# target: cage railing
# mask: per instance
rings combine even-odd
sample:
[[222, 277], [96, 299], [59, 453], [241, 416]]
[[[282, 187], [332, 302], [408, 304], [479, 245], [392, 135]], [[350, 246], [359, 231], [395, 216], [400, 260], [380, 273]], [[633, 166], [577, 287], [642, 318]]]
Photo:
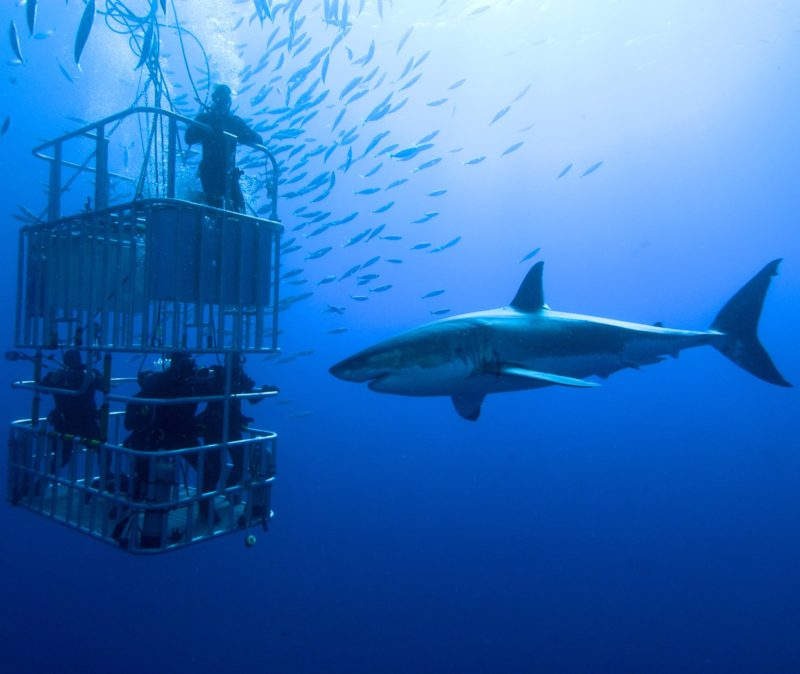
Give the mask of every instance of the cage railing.
[[94, 537], [134, 553], [157, 553], [178, 548], [258, 525], [266, 527], [271, 515], [271, 486], [276, 474], [277, 435], [270, 431], [248, 428], [243, 439], [184, 448], [147, 451], [121, 445], [121, 413], [113, 413], [115, 442], [101, 442], [49, 431], [45, 424], [22, 420], [11, 423], [9, 440], [8, 495], [11, 502]]
[[[181, 151], [180, 129], [188, 127], [200, 128], [206, 133], [221, 134], [224, 143], [237, 144], [236, 136], [171, 111], [156, 107], [136, 106], [88, 124], [39, 145], [33, 151], [35, 156], [49, 162], [48, 199], [47, 220], [56, 221], [62, 216], [62, 194], [69, 187], [76, 176], [85, 173], [94, 174], [94, 210], [102, 210], [110, 205], [110, 177], [132, 182], [132, 177], [121, 172], [118, 167], [110, 166], [109, 141], [118, 125], [132, 117], [145, 118], [144, 128], [148, 130], [147, 139], [137, 182], [141, 183], [146, 174], [152, 157], [161, 158], [166, 165], [164, 174], [158, 176], [157, 182], [164, 185], [162, 196], [175, 199], [178, 158]], [[279, 167], [276, 158], [264, 145], [241, 143], [263, 157], [264, 182], [262, 195], [269, 203], [270, 220], [278, 222], [278, 191]], [[88, 140], [92, 143], [91, 149], [82, 161], [67, 159], [66, 153], [76, 141]], [[65, 168], [74, 172], [68, 182], [64, 181]], [[156, 152], [151, 152], [152, 143], [159, 143]], [[229, 174], [233, 167], [225, 166], [225, 175]]]
[[84, 212], [50, 222], [22, 227], [20, 231], [17, 317], [15, 335], [17, 347], [44, 347], [54, 343], [117, 350], [166, 350], [221, 351], [226, 349], [255, 351], [277, 350], [281, 224], [178, 199], [144, 199], [103, 209]]

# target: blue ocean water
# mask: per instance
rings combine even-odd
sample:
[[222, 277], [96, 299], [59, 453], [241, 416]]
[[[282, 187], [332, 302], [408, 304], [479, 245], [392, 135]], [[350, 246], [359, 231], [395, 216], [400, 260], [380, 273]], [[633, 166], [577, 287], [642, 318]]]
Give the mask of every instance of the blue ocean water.
[[[296, 89], [291, 78], [338, 40], [312, 97], [331, 91], [291, 144], [305, 149], [281, 154], [287, 178], [308, 174], [280, 191], [285, 194], [326, 171], [335, 173], [334, 189], [279, 201], [285, 234], [303, 247], [283, 257], [285, 270], [304, 270], [281, 287], [282, 297], [314, 291], [281, 313], [283, 363], [250, 355], [246, 368], [255, 379], [280, 386], [281, 396], [254, 409], [259, 423], [279, 432], [279, 470], [273, 496], [274, 520], [253, 549], [238, 534], [159, 557], [133, 557], [3, 502], [0, 591], [2, 668], [11, 672], [271, 671], [296, 673], [791, 672], [800, 670], [800, 426], [797, 390], [764, 384], [707, 347], [683, 352], [677, 360], [615, 374], [595, 390], [547, 389], [489, 396], [476, 423], [459, 418], [448, 399], [388, 396], [330, 377], [330, 365], [375, 342], [436, 317], [506, 305], [532, 263], [544, 259], [544, 296], [554, 309], [687, 329], [705, 329], [728, 298], [769, 260], [785, 258], [766, 298], [759, 334], [781, 372], [791, 383], [800, 380], [796, 333], [800, 324], [800, 191], [797, 186], [800, 7], [788, 2], [439, 1], [268, 2], [273, 19], [253, 17], [255, 2], [174, 1], [165, 23], [190, 28], [207, 50], [212, 81], [232, 85], [239, 116], [271, 123], [321, 76], [322, 61]], [[129, 42], [98, 14], [77, 68], [74, 43], [84, 3], [39, 3], [34, 31], [28, 31], [25, 5], [7, 3], [1, 19], [17, 31], [24, 64], [6, 43], [2, 82], [5, 230], [2, 293], [6, 345], [13, 348], [18, 204], [37, 213], [45, 206], [46, 165], [29, 152], [39, 142], [130, 106], [146, 79]], [[162, 30], [162, 65], [175, 95], [190, 91], [175, 30]], [[301, 214], [317, 210], [355, 219], [313, 237]], [[356, 277], [317, 284], [377, 255], [376, 280], [358, 287]], [[1, 395], [7, 421], [29, 415], [28, 395], [8, 389]], [[390, 144], [410, 149], [435, 132], [430, 147], [408, 162], [378, 152]], [[4, 380], [30, 376], [23, 364], [2, 361]], [[185, 46], [194, 78], [206, 67], [198, 48]], [[388, 95], [395, 110], [372, 122], [365, 119]], [[345, 247], [350, 238], [382, 225], [380, 235]], [[304, 153], [321, 146], [331, 150], [298, 167]], [[271, 49], [267, 67], [249, 78], [247, 72]], [[144, 16], [152, 3], [128, 0], [131, 11]], [[190, 93], [182, 108], [191, 117], [199, 109]], [[388, 131], [363, 159], [370, 140]]]

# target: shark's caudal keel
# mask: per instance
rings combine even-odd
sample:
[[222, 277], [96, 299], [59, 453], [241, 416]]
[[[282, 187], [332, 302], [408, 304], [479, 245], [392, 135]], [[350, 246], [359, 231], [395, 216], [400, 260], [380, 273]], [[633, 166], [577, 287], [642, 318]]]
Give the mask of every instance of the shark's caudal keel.
[[789, 386], [757, 339], [757, 325], [766, 291], [780, 261], [775, 259], [754, 276], [721, 310], [708, 331], [680, 330], [553, 311], [545, 304], [542, 286], [542, 261], [530, 270], [509, 307], [451, 317], [420, 326], [368, 348], [332, 366], [330, 372], [340, 379], [367, 384], [374, 391], [415, 396], [450, 396], [460, 416], [472, 420], [479, 418], [481, 403], [487, 394], [558, 385], [586, 389], [599, 385], [585, 378], [592, 376], [604, 378], [618, 370], [656, 363], [687, 348], [710, 344], [753, 375], [776, 385]]

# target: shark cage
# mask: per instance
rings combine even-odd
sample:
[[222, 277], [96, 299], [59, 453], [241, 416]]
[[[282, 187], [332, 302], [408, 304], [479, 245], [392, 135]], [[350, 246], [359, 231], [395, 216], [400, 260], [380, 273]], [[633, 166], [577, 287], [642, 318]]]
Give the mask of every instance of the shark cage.
[[[198, 155], [182, 143], [185, 130], [194, 124], [236, 146], [236, 137], [161, 108], [135, 107], [65, 134], [36, 148], [33, 154], [49, 163], [48, 210], [39, 217], [29, 212], [19, 235], [15, 348], [5, 356], [32, 365], [32, 378], [12, 382], [12, 387], [32, 392], [31, 417], [10, 423], [7, 497], [12, 503], [132, 553], [160, 553], [260, 525], [265, 529], [272, 515], [271, 491], [276, 472], [277, 434], [242, 423], [241, 404], [277, 395], [276, 387], [241, 386], [241, 362], [246, 354], [277, 352], [280, 237], [283, 229], [277, 214], [278, 167], [275, 158], [262, 145], [240, 146], [240, 164], [258, 177], [245, 176], [244, 194], [259, 209], [249, 214], [229, 210], [229, 192], [219, 209], [205, 204], [195, 190]], [[160, 355], [154, 378], [167, 386], [148, 388], [143, 382], [155, 373], [142, 369], [148, 354]], [[83, 426], [69, 426], [61, 416], [87, 411]], [[41, 397], [52, 396], [57, 409], [44, 417]], [[205, 417], [216, 430], [185, 428]], [[175, 381], [167, 373], [182, 365], [184, 378]], [[149, 431], [135, 430], [137, 417]], [[211, 359], [216, 365], [200, 366], [201, 359]], [[199, 405], [206, 405], [203, 414], [194, 416]]]

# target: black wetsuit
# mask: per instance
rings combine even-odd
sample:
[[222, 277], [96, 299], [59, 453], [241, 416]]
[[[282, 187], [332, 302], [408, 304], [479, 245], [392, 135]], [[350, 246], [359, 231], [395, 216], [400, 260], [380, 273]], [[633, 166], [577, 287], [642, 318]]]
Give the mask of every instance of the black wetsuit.
[[[244, 213], [245, 207], [244, 200], [239, 182], [240, 171], [235, 166], [236, 143], [228, 142], [221, 133], [212, 133], [195, 126], [188, 126], [184, 137], [188, 144], [201, 142], [203, 147], [203, 155], [200, 166], [200, 176], [207, 203], [218, 208], [223, 208], [227, 173], [229, 174], [231, 210]], [[249, 144], [262, 144], [262, 137], [250, 128], [241, 118], [230, 113], [212, 109], [198, 115], [195, 120], [220, 131], [224, 131], [235, 135], [239, 142]]]
[[[79, 395], [53, 394], [55, 408], [49, 413], [47, 418], [56, 432], [95, 440], [100, 438], [101, 433], [98, 421], [98, 412], [95, 400], [95, 395], [99, 388], [102, 376], [95, 369], [87, 372], [85, 364], [80, 366], [49, 372], [41, 382], [45, 386], [76, 391], [85, 388]], [[62, 444], [63, 449], [60, 468], [67, 464], [72, 454], [72, 440], [63, 439]]]
[[[197, 403], [190, 402], [178, 404], [148, 404], [130, 403], [126, 406], [124, 426], [130, 433], [124, 442], [124, 446], [143, 451], [179, 449], [199, 446], [196, 417]], [[198, 395], [193, 381], [194, 367], [192, 361], [160, 371], [140, 373], [139, 379], [141, 390], [133, 397], [148, 398], [181, 398]], [[142, 499], [150, 463], [146, 458], [138, 458], [136, 462], [134, 485], [134, 496]], [[213, 489], [219, 477], [219, 467], [208, 454], [203, 474], [203, 491]], [[197, 454], [188, 454], [184, 456], [194, 467], [197, 463]]]
[[[203, 439], [205, 444], [219, 443], [223, 440], [225, 401], [209, 401], [200, 416]], [[229, 408], [228, 441], [241, 440], [243, 427], [254, 419], [242, 414], [242, 401], [238, 399], [230, 400]], [[242, 445], [227, 448], [232, 460], [233, 468], [227, 480], [227, 486], [237, 485], [243, 477], [244, 465], [244, 451]], [[243, 393], [253, 391], [254, 381], [237, 366], [232, 372], [231, 393]], [[216, 366], [211, 368], [213, 375], [210, 386], [209, 395], [222, 395], [225, 390], [225, 366]]]

